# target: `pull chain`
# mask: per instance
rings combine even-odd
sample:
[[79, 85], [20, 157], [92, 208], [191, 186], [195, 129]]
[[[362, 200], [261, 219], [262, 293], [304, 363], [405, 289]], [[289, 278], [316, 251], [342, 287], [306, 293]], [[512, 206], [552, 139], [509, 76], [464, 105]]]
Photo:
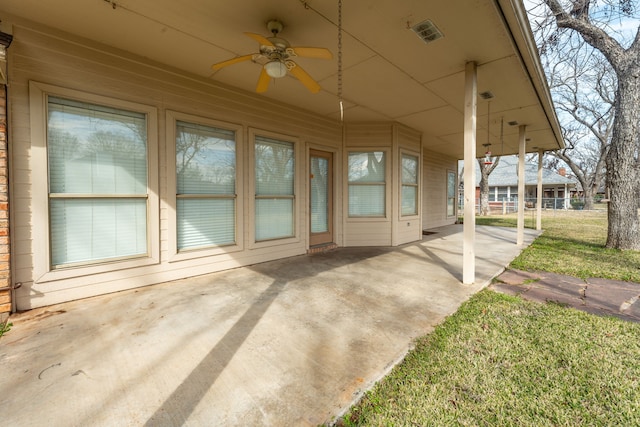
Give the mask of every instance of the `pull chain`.
[[342, 84], [342, 0], [338, 0], [338, 72], [337, 77], [338, 83], [338, 96], [340, 111], [340, 119], [342, 123], [344, 120], [343, 91]]
[[500, 132], [501, 148], [501, 155], [504, 155], [504, 117], [501, 117], [501, 128]]

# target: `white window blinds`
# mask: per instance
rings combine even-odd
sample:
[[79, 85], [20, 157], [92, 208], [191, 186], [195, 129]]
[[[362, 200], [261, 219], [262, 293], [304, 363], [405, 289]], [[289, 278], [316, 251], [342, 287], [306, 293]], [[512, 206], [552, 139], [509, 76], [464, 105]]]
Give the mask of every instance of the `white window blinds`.
[[176, 163], [177, 197], [176, 209], [177, 221], [177, 242], [178, 250], [233, 244], [236, 240], [236, 155], [235, 132], [181, 121], [176, 121]]
[[295, 205], [294, 182], [295, 163], [294, 156], [294, 143], [256, 136], [255, 141], [255, 190], [256, 194], [255, 207], [255, 240], [259, 241], [291, 237], [295, 236], [294, 221], [294, 209]]
[[49, 96], [48, 102], [47, 141], [49, 189], [50, 258], [53, 267], [69, 264], [94, 262], [116, 258], [146, 255], [147, 251], [147, 153], [146, 116], [140, 113]]
[[386, 191], [385, 174], [385, 153], [381, 151], [373, 151], [371, 152], [352, 152], [348, 154], [349, 206], [348, 208], [350, 217], [381, 217], [385, 216], [385, 195]]

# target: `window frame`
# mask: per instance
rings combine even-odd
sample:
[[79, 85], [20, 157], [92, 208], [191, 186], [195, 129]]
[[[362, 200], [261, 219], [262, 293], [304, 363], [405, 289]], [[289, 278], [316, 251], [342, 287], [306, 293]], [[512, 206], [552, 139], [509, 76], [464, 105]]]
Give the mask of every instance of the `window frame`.
[[[391, 168], [389, 167], [390, 157], [390, 150], [386, 147], [353, 147], [346, 150], [345, 157], [346, 155], [345, 164], [346, 171], [344, 180], [346, 185], [346, 194], [347, 194], [345, 206], [346, 220], [351, 221], [367, 222], [365, 221], [378, 222], [384, 220], [389, 220], [392, 203], [390, 199], [389, 188]], [[349, 179], [349, 155], [359, 153], [370, 153], [373, 152], [382, 152], [385, 160], [384, 182], [372, 183], [353, 184]], [[383, 215], [351, 215], [349, 203], [350, 199], [350, 185], [373, 186], [383, 186], [383, 193], [385, 198], [384, 203], [384, 211]]]
[[[452, 218], [457, 216], [457, 208], [458, 186], [458, 176], [456, 172], [450, 169], [447, 169], [447, 176], [445, 184], [445, 190], [446, 200], [445, 204], [446, 216], [448, 218]], [[454, 178], [454, 188], [453, 195], [449, 195], [449, 178], [452, 174]], [[453, 202], [453, 213], [449, 215], [449, 202], [451, 199]]]
[[[248, 225], [249, 249], [255, 249], [297, 243], [301, 242], [301, 231], [305, 228], [300, 225], [302, 220], [301, 213], [301, 199], [304, 198], [302, 189], [303, 181], [300, 177], [305, 169], [303, 156], [305, 153], [301, 146], [301, 142], [298, 138], [274, 132], [253, 128], [249, 128], [248, 133], [248, 156], [249, 160], [248, 165], [248, 208], [249, 218]], [[293, 204], [293, 236], [262, 240], [256, 240], [256, 205], [257, 195], [255, 166], [256, 168], [255, 148], [257, 136], [293, 144], [294, 155], [293, 156], [294, 161]]]
[[[244, 149], [244, 127], [241, 125], [171, 110], [166, 110], [166, 128], [167, 180], [168, 234], [169, 262], [174, 262], [235, 252], [244, 250], [244, 191], [243, 167]], [[235, 242], [227, 245], [217, 245], [189, 248], [178, 250], [177, 229], [178, 225], [177, 210], [177, 203], [178, 197], [177, 193], [176, 142], [177, 133], [176, 128], [178, 121], [228, 130], [235, 132], [235, 157], [236, 163], [235, 176]]]
[[509, 187], [507, 186], [498, 186], [496, 192], [496, 202], [501, 202], [506, 199], [508, 202], [509, 196]]
[[[152, 106], [37, 82], [29, 81], [29, 88], [32, 162], [31, 166], [33, 199], [33, 212], [46, 212], [46, 215], [33, 215], [33, 236], [46, 236], [46, 238], [33, 239], [33, 260], [34, 282], [45, 282], [90, 275], [156, 264], [160, 263], [159, 234], [158, 157], [157, 109]], [[58, 267], [51, 266], [51, 245], [49, 177], [47, 136], [48, 120], [48, 100], [50, 96], [91, 104], [141, 113], [145, 115], [147, 129], [146, 154], [147, 168], [146, 221], [147, 249], [146, 254], [117, 258], [111, 258], [87, 262], [69, 264]]]
[[[517, 185], [515, 186], [509, 186], [508, 189], [508, 200], [509, 202], [513, 202], [517, 201], [518, 197], [518, 187]], [[526, 199], [526, 195], [525, 193], [525, 197]], [[560, 195], [559, 198], [561, 198]], [[525, 188], [526, 190], [526, 185]]]
[[[400, 187], [399, 198], [399, 211], [401, 219], [409, 219], [415, 217], [419, 217], [421, 204], [421, 181], [420, 177], [421, 169], [421, 160], [418, 153], [407, 150], [402, 150], [401, 148], [399, 159], [399, 183]], [[415, 158], [416, 162], [416, 184], [403, 183], [403, 165], [402, 163], [405, 156]], [[415, 205], [415, 213], [408, 214], [404, 214], [402, 209], [403, 199], [403, 190], [405, 186], [414, 187], [416, 192]]]

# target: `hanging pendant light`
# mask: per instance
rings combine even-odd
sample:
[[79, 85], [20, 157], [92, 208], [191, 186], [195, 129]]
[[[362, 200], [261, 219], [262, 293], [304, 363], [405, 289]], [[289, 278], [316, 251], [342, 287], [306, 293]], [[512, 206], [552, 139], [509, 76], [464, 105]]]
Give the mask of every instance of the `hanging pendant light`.
[[487, 148], [492, 144], [483, 144], [483, 145], [486, 149], [484, 160], [484, 162], [483, 160], [484, 165], [492, 165], [493, 163], [492, 159], [491, 158], [491, 151]]

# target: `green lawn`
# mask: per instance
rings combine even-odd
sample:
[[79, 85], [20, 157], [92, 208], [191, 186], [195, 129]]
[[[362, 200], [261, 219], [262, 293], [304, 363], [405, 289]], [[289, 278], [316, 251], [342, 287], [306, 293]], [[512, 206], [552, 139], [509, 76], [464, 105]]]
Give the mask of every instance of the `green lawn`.
[[[512, 268], [531, 271], [548, 271], [582, 278], [597, 277], [636, 282], [640, 283], [640, 251], [623, 251], [604, 248], [607, 232], [607, 222], [606, 211], [571, 211], [551, 211], [543, 212], [542, 221], [543, 234], [517, 258], [511, 264]], [[508, 216], [499, 216], [477, 217], [476, 224], [485, 225], [516, 226], [516, 218], [513, 214]], [[535, 228], [535, 220], [529, 212], [525, 217], [525, 226]]]
[[[640, 324], [592, 315], [552, 303], [540, 304], [485, 290], [473, 297], [429, 335], [416, 340], [416, 348], [336, 424], [343, 426], [436, 426], [450, 425], [473, 426], [640, 426]], [[542, 224], [545, 232], [511, 264], [512, 268], [550, 271], [582, 277], [601, 277], [640, 282], [640, 252], [606, 250], [606, 213], [577, 211], [561, 212], [544, 212]], [[516, 216], [477, 218], [477, 224], [515, 226]], [[535, 227], [535, 218], [527, 215], [528, 227]]]
[[418, 340], [415, 349], [384, 379], [375, 386], [338, 424], [345, 426], [442, 426], [451, 425], [474, 426], [640, 426], [640, 325], [611, 318], [603, 318], [552, 304], [539, 304], [486, 290], [473, 297], [431, 334]]

